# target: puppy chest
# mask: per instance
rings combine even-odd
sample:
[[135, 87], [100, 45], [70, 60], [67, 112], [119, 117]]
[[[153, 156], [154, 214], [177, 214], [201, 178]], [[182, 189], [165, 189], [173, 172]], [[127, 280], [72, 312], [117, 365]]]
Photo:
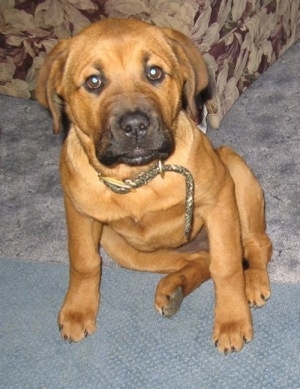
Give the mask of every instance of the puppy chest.
[[109, 223], [112, 228], [132, 246], [139, 250], [148, 251], [152, 251], [161, 248], [177, 247], [184, 243], [186, 240], [184, 232], [184, 223], [185, 207], [183, 203], [166, 210], [162, 210], [155, 212], [149, 212], [140, 217], [125, 217], [117, 221]]

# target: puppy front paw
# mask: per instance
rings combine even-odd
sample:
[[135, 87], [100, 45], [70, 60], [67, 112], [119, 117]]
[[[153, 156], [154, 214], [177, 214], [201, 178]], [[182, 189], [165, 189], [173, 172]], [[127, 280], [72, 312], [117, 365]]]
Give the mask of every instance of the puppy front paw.
[[84, 309], [75, 309], [64, 304], [59, 314], [58, 319], [58, 324], [61, 336], [63, 340], [70, 342], [77, 342], [85, 338], [89, 335], [93, 334], [96, 330], [96, 322], [97, 310], [88, 308]]
[[236, 352], [242, 350], [244, 343], [247, 343], [251, 341], [253, 337], [253, 329], [252, 325], [251, 314], [249, 310], [245, 309], [243, 314], [236, 314], [233, 312], [228, 311], [228, 315], [224, 314], [221, 316], [217, 314], [216, 316], [214, 328], [213, 333], [213, 341], [215, 345], [221, 353], [227, 354], [232, 352]]

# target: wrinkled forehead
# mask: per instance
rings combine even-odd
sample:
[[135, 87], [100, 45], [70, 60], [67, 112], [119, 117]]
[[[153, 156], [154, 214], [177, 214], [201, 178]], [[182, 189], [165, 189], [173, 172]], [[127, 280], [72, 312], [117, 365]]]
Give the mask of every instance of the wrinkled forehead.
[[76, 37], [72, 39], [69, 62], [75, 68], [80, 72], [83, 68], [90, 67], [108, 72], [108, 73], [134, 70], [141, 67], [154, 65], [163, 67], [167, 73], [176, 65], [177, 61], [167, 38], [161, 31], [153, 26], [149, 28], [133, 30], [122, 29], [110, 30], [96, 30], [88, 29]]

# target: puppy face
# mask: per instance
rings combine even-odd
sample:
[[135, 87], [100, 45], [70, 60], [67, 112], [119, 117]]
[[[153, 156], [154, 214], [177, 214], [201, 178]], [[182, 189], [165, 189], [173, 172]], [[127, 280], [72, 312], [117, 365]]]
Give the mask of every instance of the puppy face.
[[[74, 38], [60, 42], [50, 54], [41, 70], [37, 90], [38, 100], [52, 111], [54, 123], [54, 131], [58, 133], [62, 104], [91, 162], [111, 167], [121, 163], [132, 166], [148, 164], [157, 159], [165, 160], [173, 152], [178, 136], [176, 122], [180, 110], [185, 110], [192, 116], [196, 116], [195, 97], [207, 84], [208, 79], [204, 63], [195, 48], [190, 49], [186, 46], [192, 46], [189, 40], [181, 34], [168, 29], [163, 29], [135, 20], [119, 20], [109, 19], [89, 26]], [[203, 74], [197, 75], [189, 57], [196, 54], [198, 59], [197, 71]]]

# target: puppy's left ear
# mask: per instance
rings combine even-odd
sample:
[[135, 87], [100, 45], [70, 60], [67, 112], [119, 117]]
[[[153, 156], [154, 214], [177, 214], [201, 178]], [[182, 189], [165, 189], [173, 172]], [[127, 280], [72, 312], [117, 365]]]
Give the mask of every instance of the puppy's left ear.
[[46, 59], [40, 69], [37, 81], [36, 94], [36, 98], [40, 103], [51, 111], [53, 122], [53, 132], [57, 134], [60, 130], [62, 117], [63, 105], [63, 78], [65, 65], [68, 54], [68, 48], [70, 44], [68, 39], [59, 42], [51, 51], [46, 58]]
[[[187, 36], [175, 30], [167, 28], [162, 28], [163, 32], [167, 35], [174, 52], [180, 63], [184, 78], [185, 83], [183, 92], [186, 103], [186, 109], [191, 117], [196, 123], [200, 124], [203, 121], [204, 103], [208, 112], [208, 118], [220, 114], [220, 110], [219, 101], [216, 92], [215, 80], [213, 73], [208, 71], [208, 67], [199, 51]], [[218, 128], [217, 119], [215, 123], [211, 123], [213, 128]]]

